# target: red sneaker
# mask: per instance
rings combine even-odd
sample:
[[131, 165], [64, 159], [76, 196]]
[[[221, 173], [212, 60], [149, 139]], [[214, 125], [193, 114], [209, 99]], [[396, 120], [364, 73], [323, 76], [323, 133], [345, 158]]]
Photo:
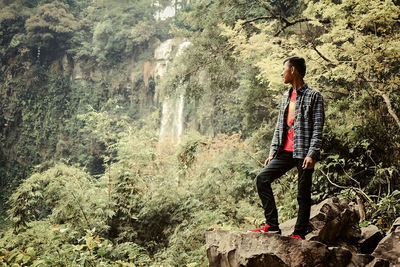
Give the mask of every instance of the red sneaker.
[[281, 234], [281, 231], [279, 230], [269, 230], [270, 226], [271, 225], [266, 224], [262, 224], [260, 228], [249, 230], [246, 232], [265, 232], [274, 233]]
[[290, 237], [297, 239], [303, 240], [301, 239], [303, 239], [300, 235], [292, 234]]

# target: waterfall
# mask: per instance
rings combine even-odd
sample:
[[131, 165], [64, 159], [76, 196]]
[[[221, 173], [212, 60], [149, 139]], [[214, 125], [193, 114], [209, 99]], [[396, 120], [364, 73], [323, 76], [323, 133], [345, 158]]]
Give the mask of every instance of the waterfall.
[[168, 97], [163, 100], [162, 109], [161, 124], [159, 136], [160, 141], [168, 140], [174, 143], [180, 144], [182, 138], [184, 126], [184, 108], [185, 100], [184, 93], [180, 92], [182, 87], [178, 87], [175, 95]]
[[[179, 97], [178, 109], [177, 114], [178, 112], [177, 125], [177, 142], [178, 144], [181, 142], [181, 138], [183, 134], [183, 126], [184, 120], [183, 120], [184, 100], [184, 94], [183, 90], [179, 90], [181, 91]], [[179, 45], [179, 47], [176, 56], [180, 55], [181, 54], [183, 49], [189, 45], [191, 43], [186, 41]]]
[[160, 141], [163, 138], [165, 138], [167, 125], [168, 121], [168, 117], [167, 114], [169, 113], [168, 108], [168, 99], [165, 99], [163, 103], [162, 110], [161, 124], [159, 138], [160, 136]]
[[[169, 140], [175, 143], [180, 143], [183, 135], [184, 125], [184, 115], [185, 97], [183, 88], [179, 85], [175, 90], [175, 94], [171, 96], [167, 97], [163, 100], [161, 122], [160, 132], [159, 137], [159, 141]], [[174, 43], [169, 40], [160, 45], [157, 49], [155, 54], [157, 59], [161, 59], [166, 62], [158, 62], [157, 65], [156, 71], [161, 79], [164, 74], [165, 74], [166, 70], [167, 63], [170, 58], [170, 54], [172, 43]], [[179, 45], [177, 52], [175, 56], [177, 56], [183, 52], [181, 51], [191, 43], [189, 42], [184, 42]]]
[[165, 20], [171, 17], [174, 17], [178, 9], [182, 8], [182, 5], [176, 0], [171, 0], [168, 6], [164, 6], [159, 2], [161, 1], [155, 1], [154, 4], [154, 8], [155, 6], [158, 10], [156, 14], [154, 14], [154, 18], [157, 20]]
[[178, 110], [177, 115], [178, 113], [177, 120], [177, 141], [178, 145], [181, 141], [181, 139], [183, 132], [183, 118], [184, 100], [184, 96], [182, 93], [179, 97], [178, 108]]

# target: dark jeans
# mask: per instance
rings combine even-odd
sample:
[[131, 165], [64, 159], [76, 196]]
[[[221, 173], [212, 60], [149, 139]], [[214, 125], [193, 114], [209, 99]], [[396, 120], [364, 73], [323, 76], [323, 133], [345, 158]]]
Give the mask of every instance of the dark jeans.
[[279, 230], [278, 215], [273, 194], [271, 187], [271, 183], [278, 178], [291, 169], [296, 166], [298, 170], [298, 194], [297, 199], [299, 206], [298, 215], [294, 231], [293, 233], [303, 237], [306, 235], [309, 221], [311, 205], [311, 197], [312, 175], [314, 169], [308, 169], [304, 170], [302, 169], [303, 159], [293, 159], [293, 152], [284, 151], [280, 151], [276, 157], [270, 161], [268, 165], [257, 175], [257, 185], [258, 193], [263, 205], [266, 222], [270, 226], [270, 230]]

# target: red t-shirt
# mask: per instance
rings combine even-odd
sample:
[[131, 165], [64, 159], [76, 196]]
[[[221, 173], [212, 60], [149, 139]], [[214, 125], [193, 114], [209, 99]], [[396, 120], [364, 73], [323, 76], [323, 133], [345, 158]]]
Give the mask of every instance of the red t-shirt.
[[[295, 113], [296, 101], [297, 93], [294, 89], [291, 94], [290, 101], [287, 114], [287, 122], [286, 122], [288, 126], [292, 126], [294, 125], [295, 117]], [[294, 128], [290, 128], [292, 129], [288, 129], [287, 136], [284, 147], [283, 149], [290, 152], [293, 152], [294, 138]]]

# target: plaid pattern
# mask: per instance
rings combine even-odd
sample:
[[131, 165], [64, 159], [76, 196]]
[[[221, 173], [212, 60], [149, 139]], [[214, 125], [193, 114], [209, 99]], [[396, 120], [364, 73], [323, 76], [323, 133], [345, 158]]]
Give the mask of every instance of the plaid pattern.
[[[320, 156], [320, 150], [322, 142], [322, 134], [325, 116], [324, 113], [324, 101], [321, 93], [311, 88], [305, 83], [301, 88], [297, 90], [296, 108], [295, 109], [293, 158], [304, 158], [308, 156], [318, 160]], [[287, 117], [288, 106], [290, 102], [290, 94], [293, 89], [291, 89], [284, 94], [282, 100], [278, 118], [270, 150], [270, 156], [275, 157], [278, 151], [283, 149], [287, 133], [286, 117]]]

